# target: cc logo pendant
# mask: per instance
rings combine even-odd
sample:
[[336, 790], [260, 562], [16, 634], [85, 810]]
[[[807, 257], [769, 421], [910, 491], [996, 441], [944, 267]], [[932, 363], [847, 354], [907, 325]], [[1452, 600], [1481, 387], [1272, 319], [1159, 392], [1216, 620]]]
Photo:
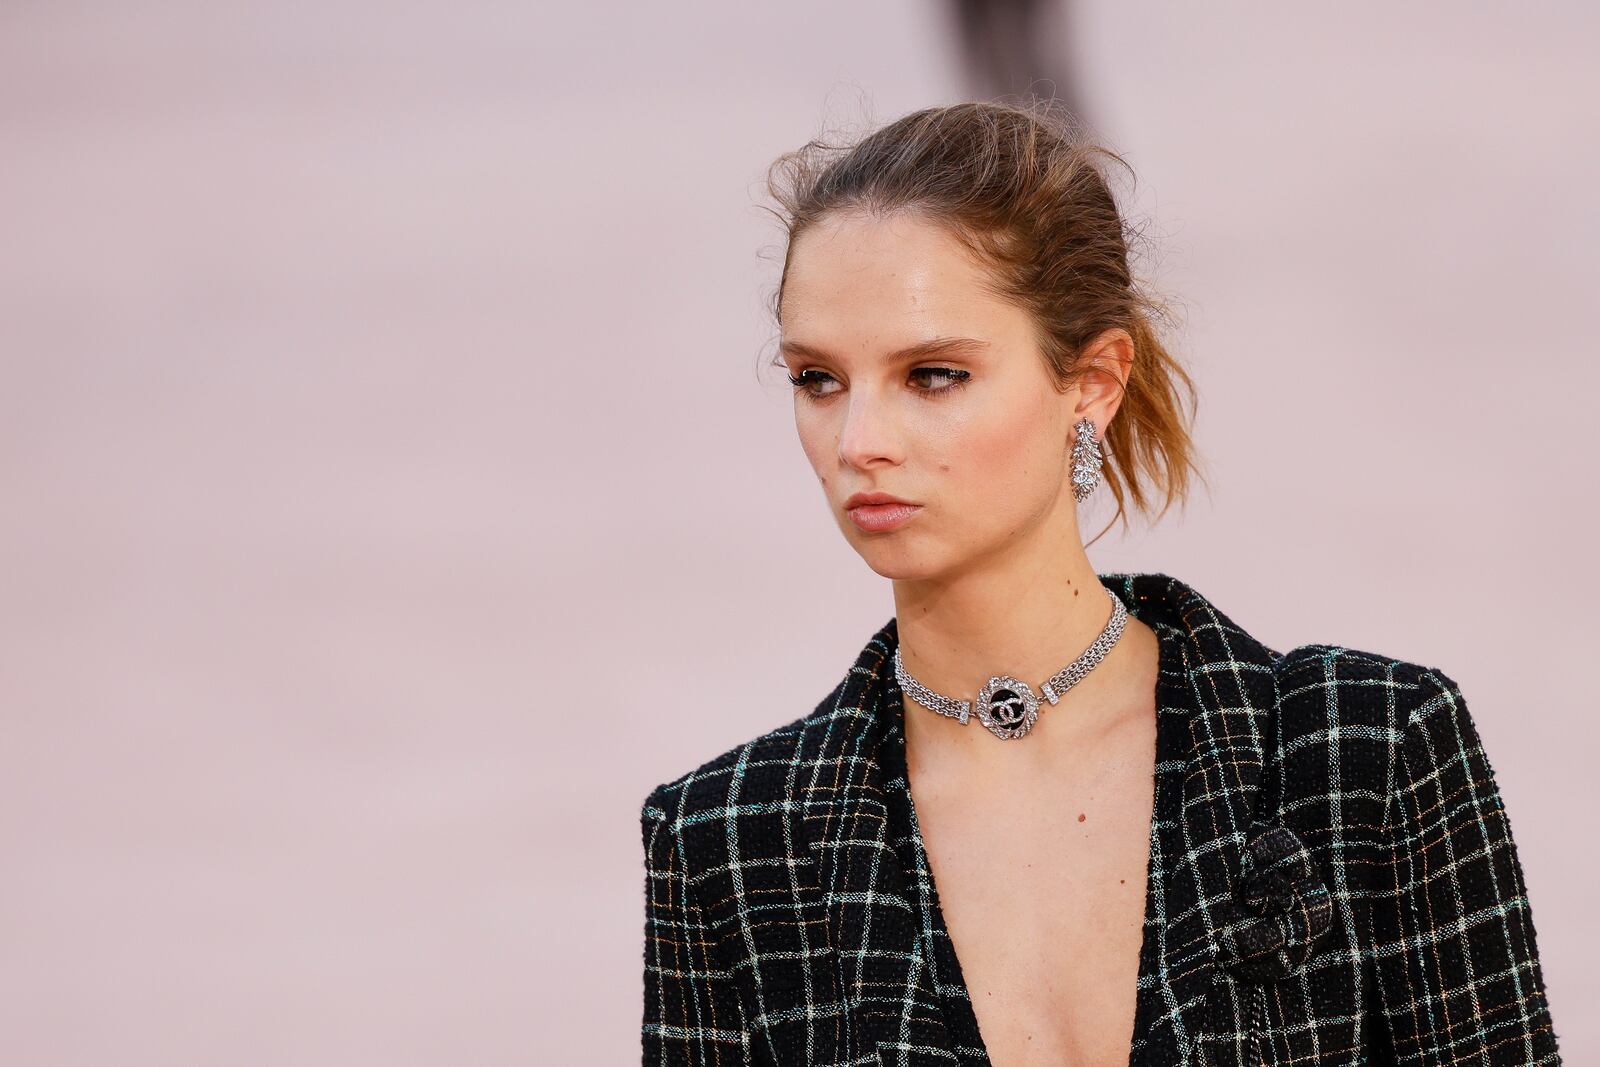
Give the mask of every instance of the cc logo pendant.
[[981, 688], [975, 702], [977, 716], [985, 728], [1000, 739], [1010, 739], [1023, 736], [1032, 728], [1038, 717], [1038, 698], [1027, 683], [1004, 675], [990, 678]]

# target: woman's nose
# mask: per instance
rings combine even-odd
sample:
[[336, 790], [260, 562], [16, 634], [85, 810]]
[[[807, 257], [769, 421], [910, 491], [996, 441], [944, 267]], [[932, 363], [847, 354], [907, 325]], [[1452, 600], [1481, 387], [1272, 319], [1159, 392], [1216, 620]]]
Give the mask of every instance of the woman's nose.
[[839, 439], [839, 453], [841, 461], [853, 467], [862, 468], [877, 462], [900, 462], [902, 449], [900, 428], [889, 405], [881, 398], [869, 392], [857, 391], [850, 395]]

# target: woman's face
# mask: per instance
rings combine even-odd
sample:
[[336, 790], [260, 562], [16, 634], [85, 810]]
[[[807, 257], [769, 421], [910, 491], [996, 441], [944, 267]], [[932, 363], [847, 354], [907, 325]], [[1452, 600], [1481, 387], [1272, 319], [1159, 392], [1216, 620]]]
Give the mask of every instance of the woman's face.
[[[903, 579], [939, 577], [995, 557], [1040, 532], [1076, 534], [1075, 504], [1068, 475], [1079, 388], [1060, 393], [1039, 352], [1029, 314], [985, 291], [983, 270], [954, 238], [924, 219], [906, 214], [885, 219], [854, 215], [832, 217], [802, 234], [793, 248], [783, 296], [780, 353], [796, 386], [794, 408], [799, 438], [844, 536], [879, 575]], [[847, 510], [849, 497], [880, 492], [916, 506]]]

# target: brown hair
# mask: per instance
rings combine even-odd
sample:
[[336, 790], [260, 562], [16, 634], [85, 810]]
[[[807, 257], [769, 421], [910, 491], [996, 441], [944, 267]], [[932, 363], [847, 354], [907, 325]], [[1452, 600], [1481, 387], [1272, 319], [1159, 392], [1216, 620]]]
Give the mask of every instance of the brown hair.
[[[1090, 141], [1081, 122], [1045, 99], [1028, 103], [972, 102], [915, 111], [852, 143], [831, 143], [820, 137], [780, 157], [768, 168], [766, 184], [786, 233], [782, 272], [770, 308], [780, 326], [783, 290], [796, 238], [825, 216], [846, 210], [881, 215], [908, 211], [942, 224], [990, 269], [995, 293], [1030, 312], [1037, 324], [1041, 354], [1063, 390], [1098, 368], [1080, 364], [1080, 354], [1104, 330], [1121, 327], [1132, 339], [1136, 354], [1118, 411], [1103, 435], [1104, 478], [1118, 505], [1114, 516], [1127, 526], [1126, 501], [1148, 516], [1156, 493], [1164, 497], [1157, 520], [1175, 500], [1185, 502], [1191, 469], [1204, 482], [1188, 428], [1197, 404], [1193, 381], [1157, 335], [1154, 322], [1171, 318], [1170, 308], [1133, 279], [1127, 249], [1140, 232], [1123, 221], [1100, 163], [1109, 159], [1132, 171], [1123, 157]], [[1190, 400], [1187, 418], [1180, 403], [1180, 384]]]

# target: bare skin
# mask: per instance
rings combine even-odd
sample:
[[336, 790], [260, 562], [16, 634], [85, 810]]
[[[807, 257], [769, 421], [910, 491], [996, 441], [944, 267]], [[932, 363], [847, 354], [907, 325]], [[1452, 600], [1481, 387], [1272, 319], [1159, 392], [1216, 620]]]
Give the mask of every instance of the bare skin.
[[[781, 355], [797, 385], [794, 411], [799, 437], [840, 529], [873, 571], [892, 580], [903, 661], [914, 676], [939, 692], [972, 700], [984, 678], [1006, 672], [1036, 685], [1078, 656], [1104, 628], [1112, 608], [1084, 548], [1070, 482], [1072, 426], [1087, 416], [1102, 435], [1117, 409], [1135, 351], [1126, 331], [1108, 329], [1086, 347], [1081, 358], [1100, 372], [1061, 392], [1040, 356], [1029, 313], [987, 291], [985, 269], [940, 227], [913, 216], [839, 215], [802, 235], [793, 248], [783, 298]], [[1002, 742], [974, 722], [965, 726], [905, 701], [907, 759], [913, 797], [944, 912], [991, 1060], [999, 1067], [1127, 1064], [1146, 891], [1155, 748], [1155, 693], [1159, 648], [1155, 633], [1131, 616], [1115, 649], [1021, 738]], [[857, 492], [883, 491], [919, 506], [910, 521], [892, 530], [865, 531], [845, 512], [845, 500]], [[969, 338], [981, 343], [893, 360], [892, 352], [940, 338]]]
[[[945, 918], [991, 1059], [1001, 1067], [1017, 1064], [1126, 1065], [1133, 1032], [1138, 967], [1145, 905], [1155, 750], [1155, 664], [1154, 633], [1130, 624], [1114, 654], [1147, 665], [1149, 693], [1134, 693], [1125, 707], [1116, 695], [1078, 694], [1049, 710], [1023, 740], [1038, 750], [1001, 760], [961, 761], [958, 746], [926, 734], [964, 728], [918, 708], [907, 708], [907, 752], [913, 796]], [[1089, 719], [1075, 745], [1061, 722], [1062, 714]]]

